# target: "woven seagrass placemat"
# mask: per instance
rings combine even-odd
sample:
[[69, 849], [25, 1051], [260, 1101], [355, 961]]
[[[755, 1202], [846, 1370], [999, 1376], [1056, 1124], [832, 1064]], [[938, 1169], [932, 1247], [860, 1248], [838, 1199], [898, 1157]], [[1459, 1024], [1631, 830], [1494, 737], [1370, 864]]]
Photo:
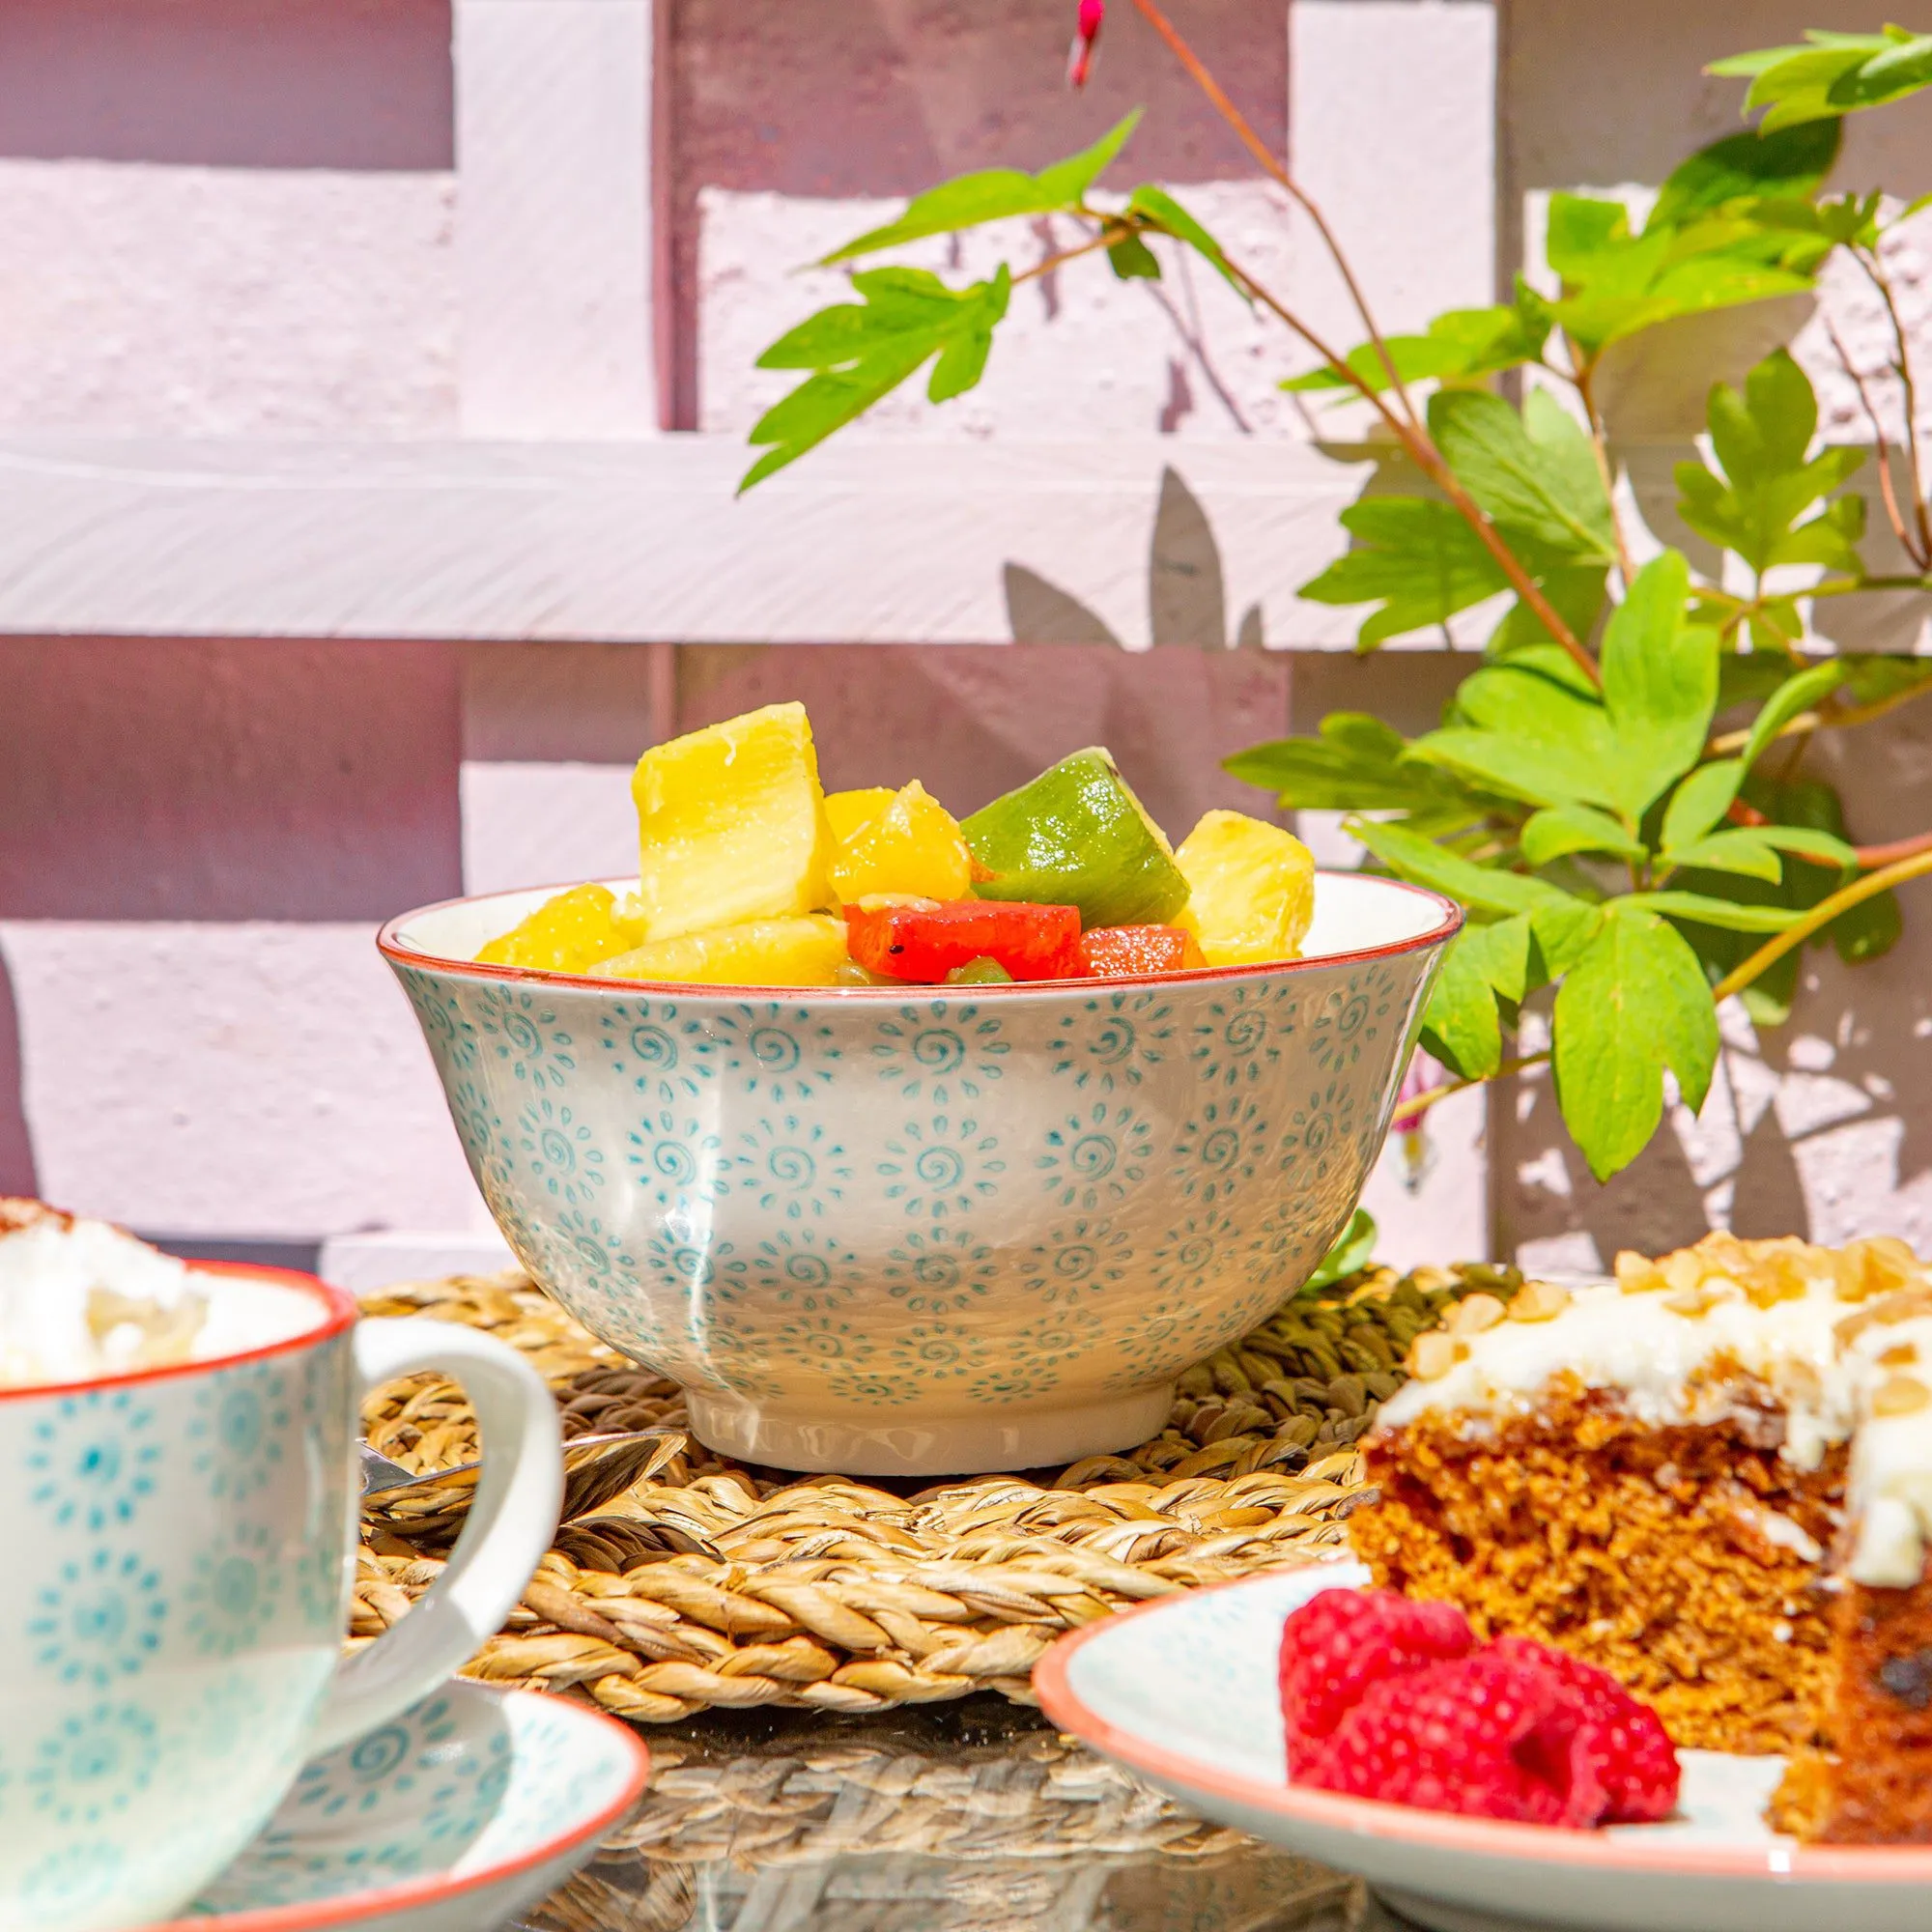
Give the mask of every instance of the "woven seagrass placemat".
[[[635, 1721], [668, 1722], [706, 1709], [773, 1706], [865, 1714], [991, 1690], [1028, 1702], [1031, 1665], [1058, 1635], [1138, 1601], [1300, 1562], [1345, 1542], [1348, 1514], [1371, 1500], [1352, 1443], [1405, 1378], [1401, 1364], [1414, 1338], [1474, 1293], [1508, 1301], [1521, 1283], [1515, 1269], [1466, 1265], [1402, 1275], [1373, 1267], [1318, 1295], [1290, 1299], [1256, 1330], [1184, 1376], [1166, 1428], [1129, 1455], [1090, 1458], [1063, 1469], [966, 1479], [920, 1488], [835, 1476], [796, 1477], [721, 1460], [690, 1436], [680, 1391], [598, 1344], [521, 1274], [452, 1279], [391, 1289], [363, 1302], [369, 1316], [429, 1315], [480, 1327], [525, 1351], [556, 1391], [571, 1465], [563, 1525], [517, 1611], [467, 1668], [471, 1677], [565, 1693]], [[371, 1446], [420, 1478], [367, 1499], [351, 1641], [376, 1636], [433, 1582], [469, 1502], [476, 1427], [459, 1389], [437, 1377], [417, 1377], [376, 1392], [362, 1418]]]

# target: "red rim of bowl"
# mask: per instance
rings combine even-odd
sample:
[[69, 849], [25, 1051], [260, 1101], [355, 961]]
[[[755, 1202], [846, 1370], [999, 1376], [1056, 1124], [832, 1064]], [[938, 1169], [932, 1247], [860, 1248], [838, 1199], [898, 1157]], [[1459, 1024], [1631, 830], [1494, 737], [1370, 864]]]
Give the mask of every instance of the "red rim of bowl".
[[1088, 1706], [1071, 1686], [1069, 1667], [1079, 1650], [1133, 1619], [1173, 1611], [1198, 1594], [1253, 1588], [1273, 1579], [1254, 1577], [1140, 1605], [1061, 1637], [1036, 1664], [1032, 1681], [1044, 1712], [1064, 1732], [1160, 1781], [1214, 1795], [1250, 1808], [1359, 1837], [1408, 1844], [1445, 1853], [1572, 1866], [1614, 1873], [1790, 1882], [1918, 1885], [1932, 1883], [1932, 1850], [1915, 1847], [1816, 1847], [1783, 1843], [1733, 1849], [1688, 1841], [1682, 1845], [1439, 1813], [1240, 1776], [1116, 1726]]
[[[649, 1782], [649, 1749], [629, 1726], [605, 1714], [568, 1703], [570, 1717], [607, 1727], [620, 1737], [632, 1757], [632, 1770], [618, 1795], [593, 1817], [512, 1860], [456, 1879], [434, 1874], [378, 1889], [296, 1904], [163, 1921], [142, 1928], [142, 1932], [320, 1932], [394, 1913], [456, 1899], [469, 1892], [507, 1882], [554, 1860], [592, 1837], [600, 1837], [629, 1809]], [[500, 1697], [526, 1696], [556, 1701], [548, 1693], [530, 1691], [490, 1692]]]
[[1269, 977], [1312, 969], [1375, 961], [1448, 944], [1464, 923], [1463, 910], [1444, 895], [1405, 880], [1320, 869], [1316, 876], [1363, 880], [1424, 899], [1439, 908], [1443, 917], [1435, 927], [1418, 936], [1375, 947], [1325, 952], [1293, 960], [1122, 977], [1103, 980], [1080, 980], [948, 986], [910, 982], [883, 986], [782, 987], [595, 978], [466, 960], [422, 952], [402, 943], [398, 935], [411, 923], [460, 907], [532, 893], [553, 895], [573, 889], [566, 884], [456, 897], [412, 909], [386, 922], [378, 932], [377, 945], [390, 964], [493, 980], [601, 990], [623, 988], [635, 994], [758, 1000], [810, 998], [900, 1000], [952, 995], [971, 998], [1050, 994], [1082, 989], [1204, 983], [1243, 977]]
[[143, 1368], [69, 1382], [0, 1385], [0, 1404], [47, 1397], [69, 1397], [102, 1389], [128, 1388], [251, 1364], [319, 1346], [351, 1328], [358, 1317], [355, 1297], [308, 1273], [274, 1266], [217, 1261], [186, 1261], [189, 1273], [260, 1280], [294, 1289], [324, 1304], [324, 1320], [279, 1341], [246, 1350]]

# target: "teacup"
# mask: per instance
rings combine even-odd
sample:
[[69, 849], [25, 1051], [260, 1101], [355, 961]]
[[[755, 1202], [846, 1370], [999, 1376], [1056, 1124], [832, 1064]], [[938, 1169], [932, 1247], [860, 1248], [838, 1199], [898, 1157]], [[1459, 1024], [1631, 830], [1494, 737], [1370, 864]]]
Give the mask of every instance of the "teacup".
[[[421, 1321], [357, 1323], [352, 1298], [305, 1275], [210, 1264], [197, 1271], [209, 1303], [208, 1358], [79, 1384], [0, 1388], [0, 1481], [7, 1496], [0, 1554], [0, 1924], [10, 1932], [103, 1932], [167, 1918], [190, 1900], [263, 1827], [307, 1759], [355, 1739], [380, 1757], [384, 1725], [449, 1676], [513, 1608], [554, 1533], [562, 1492], [555, 1406], [539, 1377], [508, 1348], [467, 1330]], [[430, 1369], [461, 1381], [481, 1421], [484, 1463], [469, 1520], [437, 1587], [397, 1627], [343, 1662], [360, 1489], [353, 1444], [362, 1392], [394, 1378]]]

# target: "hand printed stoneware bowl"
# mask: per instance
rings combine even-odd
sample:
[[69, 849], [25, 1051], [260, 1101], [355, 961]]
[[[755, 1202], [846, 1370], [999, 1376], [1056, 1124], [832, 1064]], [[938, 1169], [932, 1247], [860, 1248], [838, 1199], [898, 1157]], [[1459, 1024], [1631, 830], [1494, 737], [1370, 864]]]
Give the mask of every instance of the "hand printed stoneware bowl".
[[696, 1434], [714, 1449], [762, 1463], [874, 1474], [931, 1474], [1042, 1465], [1132, 1445], [1158, 1430], [1178, 1373], [1242, 1332], [1306, 1278], [1350, 1216], [1384, 1136], [1431, 984], [1462, 916], [1448, 900], [1388, 879], [1323, 873], [1305, 956], [1295, 962], [1119, 981], [952, 988], [727, 989], [578, 979], [472, 963], [475, 951], [543, 901], [542, 890], [452, 901], [392, 921], [379, 942], [418, 1013], [472, 1172], [499, 1227], [531, 1274], [599, 1338], [683, 1384]]

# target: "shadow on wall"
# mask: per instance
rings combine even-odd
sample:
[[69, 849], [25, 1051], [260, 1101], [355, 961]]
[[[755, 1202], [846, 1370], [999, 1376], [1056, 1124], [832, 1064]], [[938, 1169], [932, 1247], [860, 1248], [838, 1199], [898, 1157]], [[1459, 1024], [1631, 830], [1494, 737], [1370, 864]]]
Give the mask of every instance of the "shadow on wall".
[[[1259, 605], [1246, 610], [1233, 638], [1229, 637], [1222, 557], [1204, 508], [1172, 466], [1164, 469], [1149, 560], [1150, 634], [1154, 646], [1190, 646], [1210, 651], [1226, 648], [1260, 649], [1264, 646], [1263, 615]], [[1025, 566], [1009, 561], [1003, 577], [1012, 640], [1019, 644], [1109, 644], [1124, 648], [1104, 621], [1077, 599]]]

